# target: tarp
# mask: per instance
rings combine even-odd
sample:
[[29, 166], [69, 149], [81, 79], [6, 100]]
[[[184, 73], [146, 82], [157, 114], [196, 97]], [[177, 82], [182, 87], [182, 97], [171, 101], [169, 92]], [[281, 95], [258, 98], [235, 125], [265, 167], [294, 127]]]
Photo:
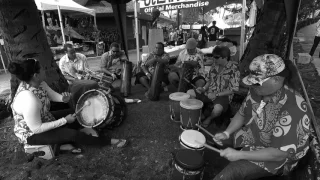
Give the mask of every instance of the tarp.
[[81, 12], [95, 16], [95, 10], [90, 9], [83, 6], [71, 0], [35, 0], [38, 10], [46, 11], [47, 10], [56, 10], [58, 5], [60, 8], [62, 10], [68, 10]]

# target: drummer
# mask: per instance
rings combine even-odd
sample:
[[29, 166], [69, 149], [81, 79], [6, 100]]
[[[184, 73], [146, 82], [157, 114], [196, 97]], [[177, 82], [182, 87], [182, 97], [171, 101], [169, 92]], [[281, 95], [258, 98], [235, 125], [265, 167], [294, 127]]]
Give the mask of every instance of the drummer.
[[113, 145], [116, 147], [124, 147], [127, 143], [127, 141], [122, 139], [112, 139], [104, 135], [97, 137], [85, 134], [77, 130], [78, 126], [73, 109], [51, 112], [50, 111], [50, 101], [67, 103], [70, 99], [70, 93], [64, 93], [60, 94], [52, 90], [45, 82], [45, 73], [38, 60], [28, 59], [19, 63], [11, 62], [8, 67], [9, 72], [17, 77], [21, 82], [11, 104], [12, 111], [15, 124], [14, 128], [14, 132], [21, 143], [31, 145], [42, 145], [63, 144], [65, 145], [60, 147], [60, 150], [67, 151], [71, 153], [79, 153], [83, 152], [80, 148], [76, 148], [77, 145], [89, 145], [98, 147], [108, 145]]
[[297, 164], [300, 159], [304, 157], [309, 150], [309, 138], [314, 130], [312, 130], [311, 117], [311, 112], [305, 100], [299, 93], [300, 85], [296, 67], [293, 64], [291, 60], [284, 60], [279, 56], [272, 54], [264, 54], [253, 59], [249, 67], [251, 73], [241, 81], [250, 87], [250, 91], [236, 115], [232, 118], [231, 122], [224, 132], [215, 135], [215, 140], [220, 144], [228, 139], [234, 141], [234, 146], [242, 151], [231, 148], [227, 148], [221, 151], [220, 155], [230, 161], [229, 165], [222, 170], [213, 180], [229, 180], [235, 179], [239, 180], [248, 179], [258, 179], [270, 176], [288, 174]]
[[168, 77], [171, 84], [173, 84], [177, 88], [179, 84], [180, 74], [179, 72], [184, 62], [189, 62], [193, 65], [195, 69], [195, 73], [191, 82], [197, 87], [202, 87], [204, 86], [206, 82], [204, 76], [205, 78], [204, 67], [204, 55], [201, 51], [201, 50], [197, 48], [197, 41], [193, 38], [191, 38], [187, 40], [186, 47], [187, 48], [182, 51], [181, 51], [179, 55], [176, 63], [172, 66], [170, 66], [171, 72], [170, 72]]
[[164, 91], [168, 91], [168, 89], [167, 85], [169, 84], [168, 75], [169, 72], [168, 65], [170, 59], [169, 54], [164, 51], [164, 45], [162, 42], [158, 42], [155, 47], [154, 52], [149, 53], [146, 59], [146, 60], [141, 63], [141, 67], [142, 71], [136, 74], [136, 81], [140, 82], [140, 83], [148, 89], [147, 94], [150, 88], [150, 81], [155, 69], [156, 64], [157, 62], [161, 63], [165, 63], [165, 70], [164, 68], [165, 74], [163, 79], [163, 83]]
[[203, 101], [205, 105], [204, 106], [204, 114], [205, 118], [201, 125], [204, 127], [208, 127], [213, 119], [220, 116], [222, 112], [225, 112], [232, 100], [234, 92], [239, 90], [239, 85], [240, 73], [236, 64], [230, 61], [230, 48], [223, 46], [216, 46], [212, 53], [214, 58], [214, 62], [210, 70], [206, 85], [202, 87], [196, 88], [197, 93], [193, 90], [189, 90], [188, 92], [191, 96]]
[[121, 61], [128, 61], [126, 54], [122, 51], [120, 50], [120, 46], [118, 43], [114, 42], [110, 45], [110, 50], [102, 55], [101, 60], [100, 69], [103, 73], [112, 77], [113, 79], [114, 80], [121, 79], [121, 75], [122, 69]]

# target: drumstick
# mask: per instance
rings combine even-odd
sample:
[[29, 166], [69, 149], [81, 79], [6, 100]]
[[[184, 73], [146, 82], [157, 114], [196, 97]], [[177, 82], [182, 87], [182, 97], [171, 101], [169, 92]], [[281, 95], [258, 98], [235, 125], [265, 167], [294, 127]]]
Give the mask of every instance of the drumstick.
[[84, 105], [82, 105], [84, 106], [80, 108], [77, 112], [73, 114], [75, 116], [82, 111], [84, 107], [89, 106], [91, 105], [90, 101], [85, 101]]
[[185, 81], [190, 84], [193, 88], [197, 89], [197, 87], [188, 80], [189, 79], [184, 78]]
[[212, 134], [208, 131], [202, 127], [200, 125], [196, 124], [197, 127], [212, 137], [216, 144], [217, 144], [221, 146], [223, 145], [217, 142], [215, 141], [217, 141], [214, 135]]
[[203, 146], [216, 152], [219, 153], [222, 151], [220, 150], [205, 143], [202, 143], [196, 140], [195, 141], [195, 142], [201, 145], [203, 145]]

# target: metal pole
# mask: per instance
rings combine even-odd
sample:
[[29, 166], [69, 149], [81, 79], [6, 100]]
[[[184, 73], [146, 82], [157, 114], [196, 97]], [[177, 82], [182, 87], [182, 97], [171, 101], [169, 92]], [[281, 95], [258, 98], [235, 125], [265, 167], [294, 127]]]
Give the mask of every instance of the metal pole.
[[44, 11], [41, 11], [42, 19], [43, 27], [45, 31], [46, 29], [45, 22]]
[[65, 44], [66, 43], [64, 31], [62, 19], [61, 13], [60, 6], [57, 5], [58, 12], [60, 24], [62, 36], [63, 38], [63, 43]]
[[246, 4], [246, 0], [243, 0], [242, 7], [242, 14], [241, 29], [240, 45], [239, 60], [239, 62], [244, 52], [244, 48], [245, 34], [245, 20]]
[[[0, 58], [2, 62], [2, 63], [5, 73], [7, 73], [7, 71], [3, 58], [1, 51], [0, 49]], [[1, 47], [1, 43], [0, 45]]]
[[134, 0], [134, 10], [135, 26], [135, 33], [136, 43], [137, 59], [137, 66], [139, 63], [140, 57], [140, 53], [139, 38], [139, 29], [138, 24], [139, 26], [138, 21], [138, 14], [137, 12], [138, 0]]
[[96, 14], [94, 16], [94, 25], [97, 29], [97, 25]]

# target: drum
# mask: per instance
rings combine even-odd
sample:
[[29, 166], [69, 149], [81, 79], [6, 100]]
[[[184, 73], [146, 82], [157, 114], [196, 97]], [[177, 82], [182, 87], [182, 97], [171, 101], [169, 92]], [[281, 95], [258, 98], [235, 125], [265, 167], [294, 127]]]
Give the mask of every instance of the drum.
[[182, 149], [180, 150], [179, 150], [174, 154], [172, 163], [173, 165], [172, 178], [170, 179], [177, 180], [202, 180], [204, 172], [205, 164], [202, 156], [198, 153], [192, 150], [188, 149]]
[[169, 95], [170, 103], [169, 101], [170, 116], [171, 120], [175, 121], [176, 122], [180, 122], [180, 101], [186, 100], [190, 98], [190, 95], [186, 93], [180, 92], [176, 92]]
[[122, 64], [121, 81], [120, 91], [121, 93], [124, 97], [128, 97], [131, 92], [131, 85], [132, 69], [133, 67], [132, 62], [128, 61], [123, 61]]
[[162, 87], [162, 82], [164, 74], [164, 68], [165, 64], [163, 63], [157, 63], [153, 74], [150, 86], [150, 91], [149, 89], [148, 97], [151, 101], [155, 101], [159, 100], [160, 96], [160, 92]]
[[202, 101], [195, 99], [186, 99], [188, 100], [181, 101], [180, 104], [180, 115], [181, 129], [185, 130], [186, 129], [194, 129], [198, 128], [194, 125], [201, 123], [201, 118], [203, 103]]
[[81, 112], [77, 114], [77, 119], [80, 124], [84, 127], [89, 128], [95, 128], [99, 130], [106, 128], [111, 128], [119, 125], [123, 121], [126, 116], [126, 111], [127, 109], [124, 100], [120, 96], [116, 95], [111, 95], [110, 92], [103, 89], [99, 89], [95, 90], [90, 90], [84, 93], [79, 99], [76, 106], [76, 112], [83, 107], [86, 101], [90, 101], [90, 105], [83, 108]]
[[[204, 135], [200, 132], [195, 130], [186, 130], [182, 132], [182, 133], [179, 137], [180, 144], [182, 149], [188, 149], [193, 150], [198, 152], [202, 155], [203, 155], [205, 147], [201, 144], [203, 144], [206, 143], [206, 139]], [[194, 142], [197, 141], [200, 143]]]
[[182, 66], [182, 71], [181, 69], [179, 84], [178, 88], [178, 92], [185, 92], [189, 89], [190, 85], [183, 79], [185, 78], [191, 82], [192, 78], [194, 74], [194, 66], [191, 64], [187, 62], [184, 62]]
[[110, 87], [112, 85], [113, 81], [112, 77], [110, 76], [104, 75], [104, 73], [88, 73], [87, 77], [89, 80], [93, 80], [97, 82], [98, 82], [99, 86], [102, 87]]

